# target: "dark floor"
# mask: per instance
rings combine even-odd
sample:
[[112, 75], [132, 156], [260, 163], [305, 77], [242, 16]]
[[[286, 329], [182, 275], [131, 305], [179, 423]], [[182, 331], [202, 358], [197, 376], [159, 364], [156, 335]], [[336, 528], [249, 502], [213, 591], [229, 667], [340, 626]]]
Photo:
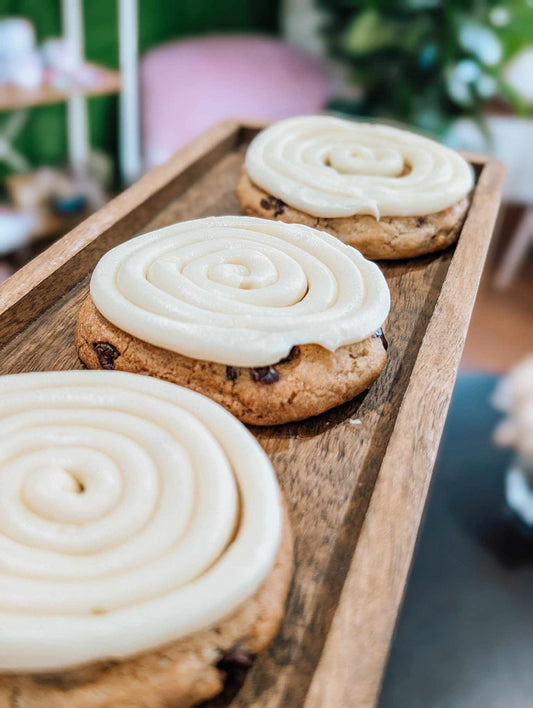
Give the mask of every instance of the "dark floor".
[[490, 435], [499, 416], [489, 407], [488, 398], [494, 386], [494, 377], [463, 373], [458, 379], [443, 440], [403, 609], [401, 613], [379, 704], [380, 708], [526, 708], [533, 705], [533, 537], [528, 537], [505, 509], [502, 488], [503, 475], [509, 456], [491, 445]]

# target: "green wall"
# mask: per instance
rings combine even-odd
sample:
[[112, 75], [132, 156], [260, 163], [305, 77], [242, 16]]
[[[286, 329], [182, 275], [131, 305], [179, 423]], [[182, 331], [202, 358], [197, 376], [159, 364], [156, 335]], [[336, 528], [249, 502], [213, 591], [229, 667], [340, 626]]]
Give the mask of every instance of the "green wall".
[[[278, 25], [278, 2], [274, 0], [139, 0], [139, 44], [141, 54], [155, 45], [183, 36], [216, 32], [252, 32], [275, 33]], [[65, 105], [55, 105], [36, 108], [31, 111], [28, 123], [16, 144], [33, 164], [60, 164], [66, 160]], [[112, 67], [118, 67], [117, 0], [84, 0], [84, 12], [87, 59]], [[25, 16], [34, 23], [39, 41], [61, 34], [60, 0], [0, 0], [0, 15]], [[89, 98], [91, 146], [116, 155], [117, 139], [117, 97]]]

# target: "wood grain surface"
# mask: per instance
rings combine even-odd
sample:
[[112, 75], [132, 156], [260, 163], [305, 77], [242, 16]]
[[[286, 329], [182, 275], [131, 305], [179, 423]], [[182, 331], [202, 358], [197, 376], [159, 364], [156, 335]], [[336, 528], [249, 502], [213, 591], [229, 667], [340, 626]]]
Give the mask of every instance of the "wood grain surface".
[[[474, 200], [457, 247], [437, 255], [382, 265], [391, 290], [392, 307], [385, 331], [390, 344], [388, 365], [372, 389], [341, 407], [305, 422], [253, 430], [274, 464], [289, 507], [295, 535], [296, 570], [285, 619], [277, 640], [256, 662], [243, 683], [230, 681], [224, 694], [210, 706], [301, 708], [360, 708], [375, 705], [395, 621], [403, 593], [433, 465], [498, 205], [502, 176], [501, 166], [472, 157], [480, 172]], [[80, 368], [72, 340], [77, 309], [87, 293], [90, 270], [104, 251], [130, 236], [185, 219], [239, 212], [234, 189], [241, 170], [245, 144], [258, 128], [229, 121], [214, 128], [143, 179], [0, 287], [0, 373]]]

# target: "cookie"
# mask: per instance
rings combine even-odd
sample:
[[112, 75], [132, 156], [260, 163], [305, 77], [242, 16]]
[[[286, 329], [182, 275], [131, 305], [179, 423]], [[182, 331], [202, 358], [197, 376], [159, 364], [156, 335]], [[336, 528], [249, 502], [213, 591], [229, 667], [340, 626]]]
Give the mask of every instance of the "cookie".
[[446, 248], [457, 239], [469, 206], [469, 193], [473, 185], [473, 173], [469, 164], [457, 153], [429, 139], [385, 125], [359, 123], [325, 116], [309, 116], [284, 120], [274, 124], [256, 136], [247, 150], [244, 173], [237, 187], [237, 193], [243, 214], [303, 224], [326, 231], [359, 250], [369, 259], [393, 259], [414, 257]]
[[386, 363], [386, 350], [379, 332], [362, 342], [341, 347], [333, 352], [312, 344], [293, 347], [288, 356], [271, 366], [253, 368], [227, 365], [192, 359], [144, 342], [119, 329], [101, 316], [89, 296], [83, 303], [77, 322], [75, 338], [79, 358], [91, 369], [112, 369], [154, 376], [192, 389], [211, 398], [224, 407], [244, 423], [256, 425], [268, 425], [303, 419], [316, 415], [351, 399], [369, 387], [379, 375]]
[[93, 273], [90, 295], [79, 312], [75, 336], [78, 354], [87, 367], [131, 371], [172, 381], [211, 397], [244, 422], [259, 425], [279, 424], [316, 415], [348, 400], [370, 386], [386, 364], [386, 351], [377, 333], [388, 313], [391, 300], [386, 282], [377, 266], [329, 235], [301, 226], [243, 217], [214, 217], [180, 224], [128, 241], [105, 255]]
[[411, 258], [441, 250], [453, 244], [457, 240], [469, 206], [469, 198], [465, 197], [446, 209], [426, 216], [396, 217], [383, 217], [378, 220], [372, 215], [356, 215], [348, 217], [328, 218], [311, 216], [288, 205], [253, 184], [245, 172], [236, 188], [243, 215], [271, 218], [289, 223], [300, 223], [329, 233], [348, 245], [357, 249], [366, 257], [373, 260]]
[[0, 378], [0, 473], [5, 523], [2, 528], [3, 593], [1, 598], [2, 630], [0, 637], [0, 708], [37, 708], [154, 708], [191, 706], [220, 692], [227, 672], [246, 669], [277, 633], [293, 568], [291, 532], [270, 462], [255, 439], [228, 412], [202, 396], [164, 382], [119, 372], [77, 372], [14, 375]]

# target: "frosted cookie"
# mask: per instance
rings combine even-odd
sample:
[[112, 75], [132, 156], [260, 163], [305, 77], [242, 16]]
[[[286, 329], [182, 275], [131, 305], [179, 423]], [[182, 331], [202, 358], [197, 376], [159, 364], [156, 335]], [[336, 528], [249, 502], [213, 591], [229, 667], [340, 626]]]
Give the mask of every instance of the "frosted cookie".
[[279, 625], [292, 572], [292, 546], [290, 529], [270, 462], [258, 443], [234, 417], [205, 397], [164, 382], [124, 373], [78, 371], [14, 375], [0, 378], [0, 491], [2, 498], [0, 529], [1, 592], [0, 597], [0, 707], [5, 708], [82, 708], [191, 706], [219, 693], [228, 669], [250, 665], [255, 654], [271, 642]]
[[373, 383], [385, 365], [386, 355], [380, 329], [389, 311], [390, 299], [386, 281], [377, 266], [331, 236], [306, 227], [251, 218], [227, 216], [186, 222], [129, 240], [106, 254], [94, 269], [89, 296], [80, 310], [75, 335], [79, 356], [89, 368], [107, 368], [147, 374], [181, 384], [209, 396], [246, 423], [262, 425], [282, 423], [315, 415], [354, 397]]
[[273, 124], [254, 138], [247, 150], [243, 175], [238, 185], [237, 194], [244, 214], [306, 225], [327, 231], [372, 259], [394, 259], [418, 256], [447, 247], [457, 239], [469, 205], [469, 193], [473, 186], [473, 172], [469, 164], [456, 152], [425, 137], [385, 125], [361, 123], [325, 116], [307, 116], [284, 120]]

